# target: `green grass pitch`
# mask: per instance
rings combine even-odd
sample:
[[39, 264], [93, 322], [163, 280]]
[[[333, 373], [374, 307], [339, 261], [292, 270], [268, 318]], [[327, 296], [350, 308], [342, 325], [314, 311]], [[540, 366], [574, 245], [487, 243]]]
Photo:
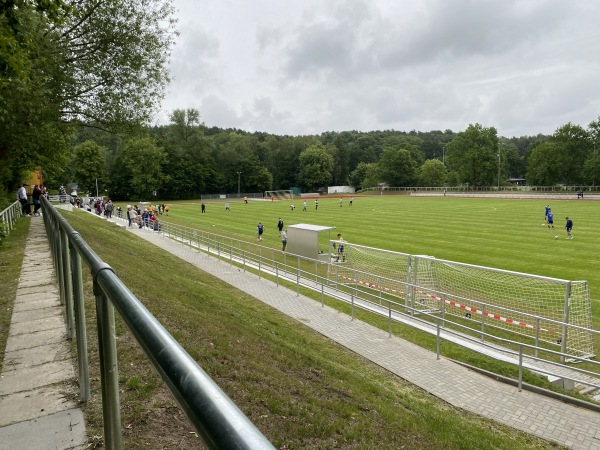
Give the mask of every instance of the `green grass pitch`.
[[[307, 212], [302, 211], [303, 200], [257, 201], [251, 199], [247, 205], [241, 200], [229, 199], [230, 211], [225, 211], [224, 200], [206, 200], [206, 214], [200, 214], [200, 201], [171, 202], [169, 217], [162, 215], [162, 220], [255, 242], [257, 223], [262, 222], [265, 226], [262, 245], [277, 248], [281, 245], [276, 225], [280, 216], [286, 226], [302, 223], [336, 227], [331, 237], [340, 232], [347, 241], [367, 246], [413, 254], [424, 254], [455, 261], [570, 280], [587, 280], [590, 286], [594, 327], [598, 328], [600, 317], [600, 272], [597, 268], [600, 251], [597, 220], [600, 202], [588, 200], [552, 200], [387, 196], [355, 196], [353, 206], [349, 207], [349, 197], [344, 197], [343, 207], [339, 207], [339, 197], [320, 197], [318, 211], [314, 206], [314, 199], [307, 199]], [[554, 231], [543, 225], [545, 204], [550, 204], [555, 218]], [[573, 240], [566, 240], [565, 223], [566, 215], [573, 219]]]

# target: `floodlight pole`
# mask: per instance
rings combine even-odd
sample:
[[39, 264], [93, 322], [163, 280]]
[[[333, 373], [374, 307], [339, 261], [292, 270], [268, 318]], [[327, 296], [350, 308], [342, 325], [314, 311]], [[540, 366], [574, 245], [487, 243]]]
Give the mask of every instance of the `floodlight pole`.
[[241, 172], [239, 171], [237, 172], [238, 176], [238, 199], [240, 196], [240, 180]]
[[443, 159], [442, 161], [445, 166], [445, 146], [442, 147], [443, 151]]
[[498, 151], [498, 174], [497, 185], [497, 189], [499, 192], [500, 182], [500, 173], [501, 157], [500, 148]]
[[498, 169], [497, 188], [499, 192], [500, 184], [501, 162], [501, 153], [502, 149], [505, 145], [504, 143], [500, 142], [498, 144], [498, 154], [497, 152], [498, 160]]

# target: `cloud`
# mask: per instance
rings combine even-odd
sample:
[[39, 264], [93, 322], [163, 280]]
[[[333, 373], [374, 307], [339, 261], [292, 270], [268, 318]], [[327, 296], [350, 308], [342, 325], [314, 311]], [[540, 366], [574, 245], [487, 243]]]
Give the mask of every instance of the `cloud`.
[[172, 63], [174, 79], [165, 106], [198, 107], [206, 124], [285, 134], [313, 134], [325, 131], [388, 129], [410, 130], [449, 129], [460, 131], [475, 122], [498, 128], [500, 134], [547, 134], [568, 121], [586, 124], [597, 117], [600, 95], [596, 88], [600, 65], [597, 61], [600, 38], [597, 23], [600, 18], [600, 4], [592, 2], [565, 2], [561, 0], [425, 0], [417, 2], [405, 0], [341, 0], [326, 2], [315, 0], [289, 0], [279, 3], [258, 0], [254, 2], [206, 0], [202, 14], [191, 13], [198, 8], [193, 0], [174, 0], [188, 10]]
[[242, 127], [244, 123], [236, 112], [226, 100], [215, 95], [209, 95], [202, 99], [200, 111], [203, 122], [206, 117], [212, 118], [208, 125], [215, 124], [228, 124], [225, 126], [217, 125], [228, 128], [233, 128]]

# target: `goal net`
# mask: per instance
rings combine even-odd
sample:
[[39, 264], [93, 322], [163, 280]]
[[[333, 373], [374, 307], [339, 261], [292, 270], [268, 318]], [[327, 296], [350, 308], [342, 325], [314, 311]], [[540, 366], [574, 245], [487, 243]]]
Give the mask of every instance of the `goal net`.
[[270, 191], [265, 191], [265, 199], [284, 200], [293, 200], [294, 196], [293, 195], [293, 191], [291, 190], [274, 190]]
[[536, 342], [545, 342], [567, 354], [585, 358], [594, 356], [592, 332], [586, 331], [592, 328], [590, 293], [588, 283], [584, 281], [570, 281], [442, 260], [429, 256], [404, 254], [344, 242], [344, 258], [339, 258], [332, 245], [338, 241], [331, 241], [331, 258], [330, 281], [352, 285], [355, 289], [355, 295], [360, 296], [360, 290], [377, 290], [380, 297], [392, 298], [416, 311], [421, 311], [444, 316], [451, 315], [473, 324], [478, 323], [485, 326], [488, 333], [490, 328], [504, 330], [528, 337]]

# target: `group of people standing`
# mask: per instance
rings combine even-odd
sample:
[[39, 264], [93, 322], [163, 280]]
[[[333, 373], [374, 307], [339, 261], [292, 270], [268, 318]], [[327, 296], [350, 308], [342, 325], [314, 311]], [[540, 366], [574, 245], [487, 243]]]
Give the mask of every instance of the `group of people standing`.
[[[545, 208], [545, 221], [547, 225], [548, 229], [554, 229], [554, 215], [549, 204]], [[564, 219], [566, 220], [565, 229], [567, 233], [567, 239], [571, 240], [573, 237], [572, 231], [573, 225], [573, 221], [568, 216]]]
[[161, 226], [158, 217], [157, 217], [161, 208], [157, 207], [153, 208], [151, 205], [142, 212], [141, 209], [138, 205], [127, 205], [126, 216], [129, 228], [133, 228], [134, 224], [141, 228], [145, 226], [157, 231], [161, 230]]
[[29, 217], [36, 216], [40, 216], [41, 201], [39, 197], [47, 195], [47, 193], [43, 185], [34, 185], [31, 195], [32, 200], [34, 207], [34, 212], [31, 211], [31, 206], [28, 195], [27, 190], [28, 185], [25, 182], [17, 191], [16, 196], [21, 205], [21, 209], [23, 216]]

